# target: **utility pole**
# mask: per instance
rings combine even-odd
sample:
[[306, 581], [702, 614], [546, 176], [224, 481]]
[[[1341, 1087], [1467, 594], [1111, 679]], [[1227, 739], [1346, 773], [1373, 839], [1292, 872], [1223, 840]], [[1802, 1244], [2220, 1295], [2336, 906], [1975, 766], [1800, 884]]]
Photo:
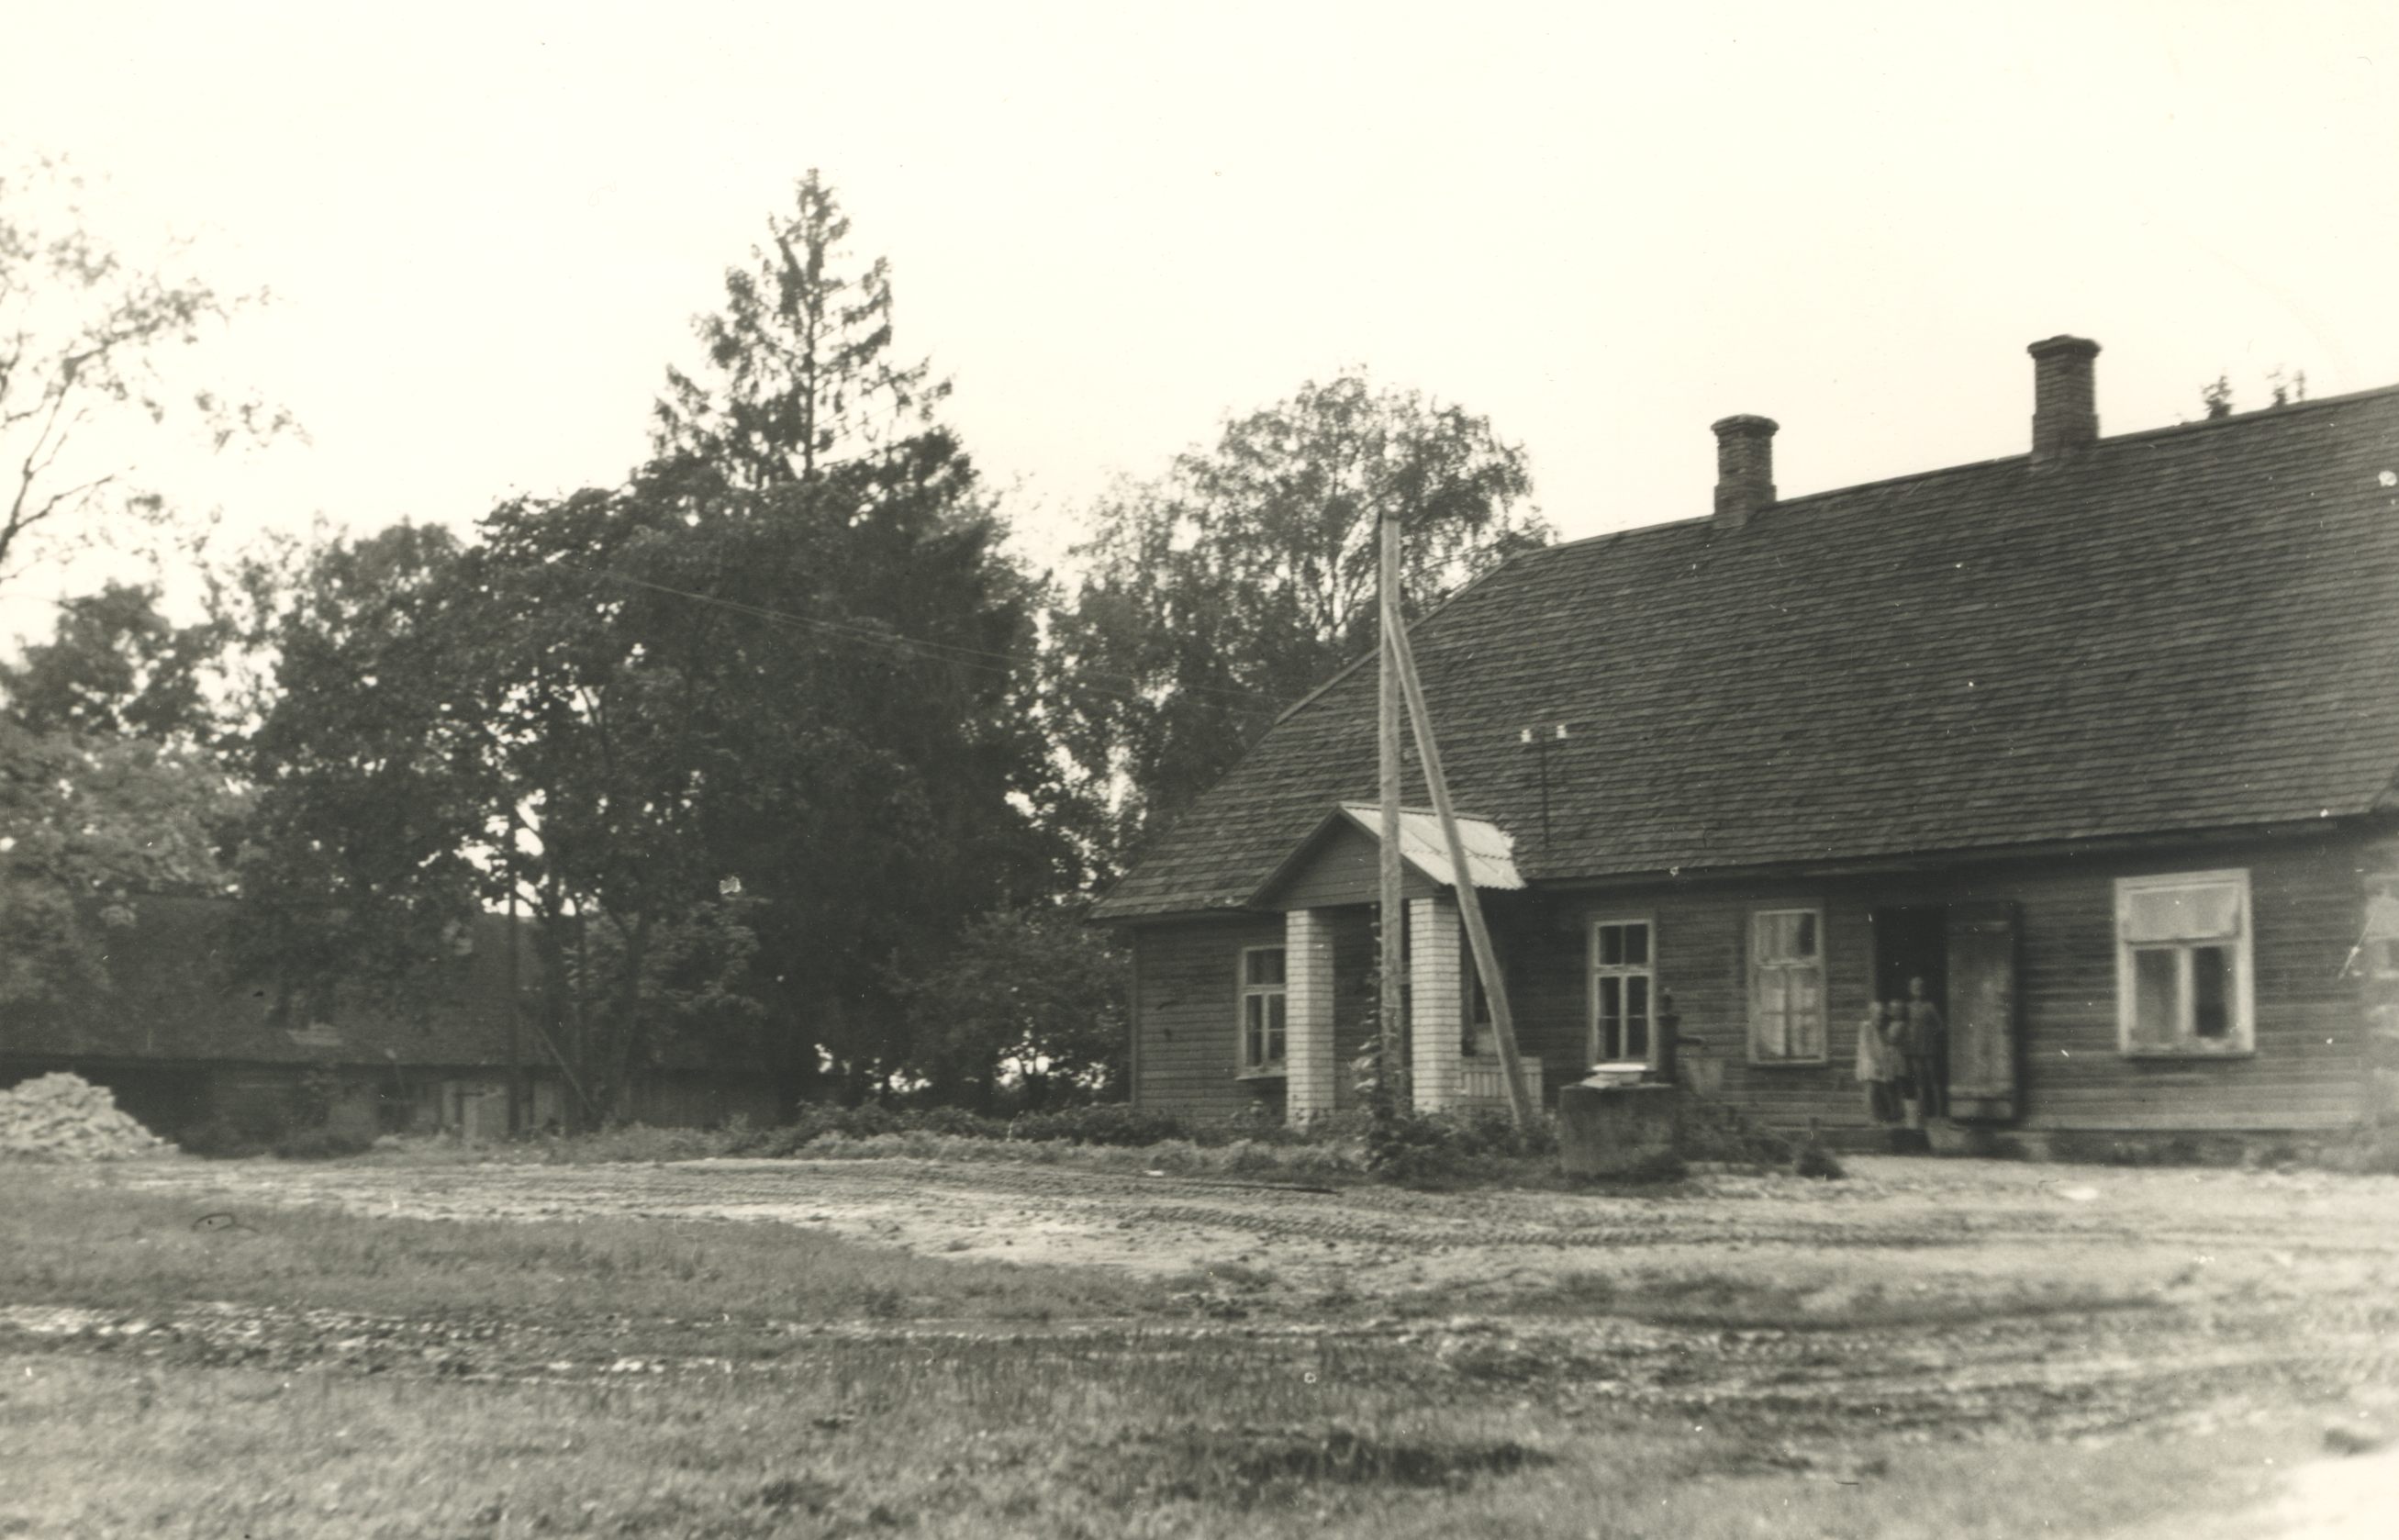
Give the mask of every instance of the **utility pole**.
[[1533, 1124], [1536, 1110], [1524, 1085], [1511, 1010], [1456, 819], [1427, 704], [1404, 627], [1390, 628], [1389, 657], [1396, 663], [1413, 726], [1421, 766], [1447, 848], [1457, 895], [1475, 962], [1492, 1009], [1496, 1038], [1514, 1123], [1521, 1131]]
[[1378, 523], [1378, 625], [1380, 657], [1378, 709], [1379, 835], [1379, 1040], [1374, 1111], [1378, 1119], [1394, 1115], [1400, 1104], [1399, 1074], [1402, 1020], [1404, 1009], [1403, 947], [1406, 923], [1402, 859], [1401, 616], [1400, 587], [1401, 525], [1398, 508], [1386, 507]]

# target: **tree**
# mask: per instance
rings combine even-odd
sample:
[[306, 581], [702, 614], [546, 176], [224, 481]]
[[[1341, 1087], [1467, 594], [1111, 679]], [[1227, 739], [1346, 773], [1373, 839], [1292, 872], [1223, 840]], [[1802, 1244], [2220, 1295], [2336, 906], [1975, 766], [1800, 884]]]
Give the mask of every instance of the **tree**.
[[779, 784], [759, 776], [712, 805], [714, 838], [763, 903], [759, 922], [787, 1037], [813, 1041], [856, 1097], [912, 1061], [902, 979], [977, 911], [1058, 885], [1061, 849], [1036, 822], [1060, 801], [1035, 724], [1035, 586], [1001, 551], [1005, 529], [958, 442], [931, 415], [949, 390], [926, 362], [894, 363], [889, 264], [849, 256], [849, 223], [834, 193], [813, 169], [796, 184], [792, 213], [768, 220], [768, 240], [725, 277], [725, 307], [696, 324], [709, 358], [705, 383], [672, 370], [655, 415], [658, 456], [704, 469], [748, 504], [745, 519], [719, 526], [764, 546], [748, 575], [780, 574], [757, 603], [816, 633], [807, 669], [762, 721], [770, 733], [754, 763], [810, 767]]
[[1087, 924], [1082, 905], [1044, 902], [982, 914], [909, 985], [908, 995], [919, 1066], [940, 1099], [990, 1112], [1004, 1086], [1018, 1085], [1037, 1106], [1063, 1085], [1085, 1093], [1104, 1092], [1123, 1083], [1129, 1038], [1129, 958], [1104, 932]]
[[271, 706], [240, 741], [239, 763], [257, 790], [256, 805], [231, 845], [245, 899], [236, 929], [240, 968], [291, 994], [323, 995], [344, 979], [371, 988], [396, 986], [453, 941], [491, 889], [492, 809], [498, 785], [468, 665], [481, 639], [456, 587], [461, 547], [444, 529], [402, 524], [360, 539], [329, 539], [276, 580], [251, 574], [256, 643], [273, 654], [277, 690]]
[[997, 553], [999, 530], [976, 504], [970, 467], [944, 435], [766, 493], [741, 492], [689, 461], [650, 467], [625, 487], [503, 505], [462, 551], [438, 532], [401, 530], [329, 550], [314, 563], [276, 635], [281, 697], [251, 743], [262, 796], [243, 875], [260, 959], [302, 980], [396, 978], [440, 947], [472, 909], [521, 895], [529, 912], [545, 1030], [593, 1117], [627, 1114], [634, 1074], [677, 1040], [774, 1033], [806, 1073], [828, 1057], [862, 1093], [912, 1063], [900, 984], [978, 910], [1055, 884], [1055, 864], [1021, 803], [1042, 766], [1017, 655], [1032, 647], [1032, 588]]
[[1037, 586], [1002, 552], [1004, 527], [956, 439], [924, 417], [923, 371], [888, 366], [889, 290], [879, 262], [854, 277], [838, 256], [847, 227], [830, 193], [811, 176], [760, 274], [728, 274], [728, 311], [702, 324], [716, 378], [707, 389], [676, 373], [658, 410], [660, 455], [620, 486], [501, 505], [455, 555], [395, 545], [379, 559], [367, 547], [313, 574], [283, 640], [282, 697], [253, 742], [263, 794], [253, 872], [288, 930], [273, 946], [325, 973], [394, 938], [392, 958], [433, 945], [464, 907], [518, 897], [529, 910], [545, 1031], [591, 1116], [625, 1116], [637, 1071], [680, 1041], [764, 1032], [799, 1080], [832, 1067], [854, 1097], [888, 1086], [920, 1060], [903, 988], [977, 914], [1057, 887], [1060, 859], [1033, 817], [1051, 779], [1033, 706]]
[[0, 174], [0, 583], [102, 531], [106, 516], [156, 518], [166, 505], [157, 493], [130, 486], [124, 443], [111, 424], [165, 420], [178, 403], [191, 413], [218, 448], [237, 438], [265, 438], [291, 426], [289, 416], [256, 400], [175, 383], [169, 356], [195, 344], [245, 303], [195, 276], [129, 262], [91, 230], [81, 204], [82, 181], [54, 160]]
[[655, 406], [655, 443], [659, 457], [685, 457], [711, 465], [736, 485], [753, 489], [813, 478], [840, 451], [866, 453], [929, 425], [929, 409], [949, 393], [947, 383], [931, 381], [928, 363], [900, 366], [890, 360], [892, 299], [888, 263], [880, 258], [854, 271], [845, 246], [850, 227], [834, 193], [812, 168], [796, 184], [793, 213], [769, 219], [767, 244], [752, 249], [750, 265], [725, 274], [725, 308], [696, 321], [712, 378], [706, 385], [671, 368], [668, 395]]
[[[1050, 777], [1032, 707], [1036, 588], [1001, 552], [1003, 530], [955, 441], [936, 429], [764, 493], [696, 494], [671, 522], [679, 536], [655, 565], [612, 564], [629, 606], [688, 631], [651, 644], [656, 660], [682, 659], [688, 698], [701, 704], [713, 770], [695, 798], [698, 846], [752, 898], [760, 946], [759, 987], [779, 1038], [806, 1051], [793, 1064], [804, 1079], [822, 1054], [855, 1099], [918, 1065], [905, 987], [979, 911], [1055, 889], [1061, 854], [1032, 816]], [[705, 467], [685, 467], [693, 486], [707, 487]]]
[[104, 957], [107, 933], [133, 922], [129, 901], [145, 894], [224, 891], [228, 876], [214, 854], [223, 830], [239, 817], [245, 798], [205, 743], [207, 717], [192, 676], [207, 656], [214, 633], [205, 627], [178, 631], [158, 618], [150, 590], [114, 587], [62, 606], [52, 641], [34, 646], [20, 668], [0, 668], [0, 1006], [51, 1003], [107, 989]]
[[194, 743], [212, 736], [215, 716], [203, 690], [202, 678], [228, 641], [223, 626], [210, 622], [177, 628], [159, 614], [157, 588], [108, 581], [100, 591], [62, 602], [52, 641], [27, 646], [20, 665], [0, 664], [0, 689], [18, 722], [29, 730], [144, 737], [162, 742]]
[[1531, 485], [1523, 451], [1499, 438], [1487, 420], [1410, 391], [1380, 388], [1354, 371], [1227, 424], [1212, 449], [1186, 452], [1161, 479], [1120, 485], [1093, 509], [1094, 536], [1076, 552], [1086, 571], [1073, 603], [1053, 617], [1047, 702], [1050, 720], [1096, 815], [1091, 831], [1105, 854], [1118, 858], [1156, 822], [1172, 817], [1222, 775], [1285, 708], [1373, 644], [1377, 522], [1389, 510], [1403, 521], [1404, 610], [1415, 617], [1512, 553], [1545, 543], [1551, 531], [1526, 502]]

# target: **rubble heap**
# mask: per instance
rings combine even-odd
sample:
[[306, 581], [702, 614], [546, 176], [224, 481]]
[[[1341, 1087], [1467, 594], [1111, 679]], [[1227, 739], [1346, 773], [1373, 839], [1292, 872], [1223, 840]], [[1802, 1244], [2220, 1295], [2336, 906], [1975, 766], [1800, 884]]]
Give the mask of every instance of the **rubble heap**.
[[10, 1158], [78, 1162], [120, 1159], [167, 1151], [172, 1147], [115, 1107], [111, 1092], [68, 1073], [51, 1073], [0, 1091], [0, 1161]]

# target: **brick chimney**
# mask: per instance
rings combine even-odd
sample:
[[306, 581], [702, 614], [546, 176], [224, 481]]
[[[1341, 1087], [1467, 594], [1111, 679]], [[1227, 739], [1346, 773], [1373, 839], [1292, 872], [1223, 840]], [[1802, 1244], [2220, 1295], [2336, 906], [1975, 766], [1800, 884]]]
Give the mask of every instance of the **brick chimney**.
[[2060, 335], [2029, 344], [2027, 351], [2035, 361], [2035, 411], [2032, 420], [2031, 463], [2036, 466], [2052, 464], [2099, 438], [2095, 400], [2093, 360], [2100, 350], [2099, 344], [2088, 339]]
[[1711, 425], [1718, 442], [1718, 480], [1715, 490], [1714, 523], [1722, 529], [1736, 530], [1744, 526], [1750, 517], [1773, 505], [1777, 493], [1773, 483], [1771, 441], [1779, 425], [1762, 416], [1743, 414], [1726, 417]]

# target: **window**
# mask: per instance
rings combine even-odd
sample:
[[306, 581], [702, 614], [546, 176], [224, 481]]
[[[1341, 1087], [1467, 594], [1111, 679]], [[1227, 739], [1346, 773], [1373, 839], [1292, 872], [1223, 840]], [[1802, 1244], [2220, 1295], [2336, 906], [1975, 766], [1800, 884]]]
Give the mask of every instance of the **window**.
[[1287, 1001], [1285, 948], [1278, 947], [1245, 948], [1241, 954], [1240, 987], [1240, 1073], [1247, 1074], [1277, 1074], [1285, 1072]]
[[2127, 1055], [2244, 1053], [2254, 1050], [2248, 880], [2245, 870], [2119, 879], [2116, 887], [2120, 1048]]
[[1595, 920], [1591, 926], [1591, 1056], [1596, 1063], [1650, 1063], [1655, 986], [1651, 925], [1647, 920]]
[[1757, 911], [1751, 913], [1749, 949], [1751, 1058], [1759, 1062], [1820, 1062], [1826, 1057], [1823, 912], [1815, 908]]

